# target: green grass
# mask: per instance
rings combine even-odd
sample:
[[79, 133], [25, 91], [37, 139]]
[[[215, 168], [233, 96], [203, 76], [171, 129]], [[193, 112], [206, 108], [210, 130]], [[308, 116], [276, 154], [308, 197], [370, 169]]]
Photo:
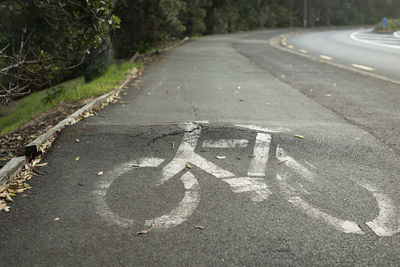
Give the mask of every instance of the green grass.
[[381, 22], [377, 23], [374, 27], [376, 32], [393, 32], [400, 31], [400, 18], [398, 19], [388, 19], [387, 28], [383, 31], [382, 27], [382, 23]]
[[17, 129], [22, 125], [26, 123], [36, 116], [43, 112], [47, 111], [62, 102], [78, 102], [88, 98], [99, 96], [110, 91], [122, 83], [130, 69], [134, 66], [140, 68], [143, 66], [131, 63], [123, 63], [118, 66], [114, 64], [110, 66], [105, 74], [98, 78], [88, 83], [85, 83], [83, 77], [80, 77], [63, 83], [59, 85], [64, 87], [63, 93], [59, 95], [49, 103], [46, 103], [42, 100], [48, 95], [49, 89], [33, 93], [12, 103], [6, 107], [0, 107], [0, 134], [2, 135]]

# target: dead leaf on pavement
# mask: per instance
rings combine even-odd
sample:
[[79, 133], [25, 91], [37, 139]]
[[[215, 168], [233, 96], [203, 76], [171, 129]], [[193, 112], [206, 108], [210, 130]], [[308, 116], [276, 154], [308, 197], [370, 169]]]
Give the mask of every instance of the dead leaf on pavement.
[[193, 167], [188, 163], [186, 163], [186, 168], [191, 169]]
[[244, 102], [244, 99], [240, 99], [239, 102]]
[[61, 219], [58, 217], [53, 220], [55, 221], [59, 221]]
[[205, 228], [205, 227], [198, 225], [196, 225], [195, 228], [200, 230], [204, 230]]
[[103, 174], [103, 172], [101, 170], [99, 173], [98, 171], [98, 176], [104, 175]]
[[0, 211], [3, 210], [6, 212], [9, 212], [9, 205], [8, 207], [6, 203], [4, 202], [6, 201], [0, 201]]
[[153, 227], [152, 225], [149, 229], [143, 230], [136, 233], [138, 235], [143, 235], [149, 233], [153, 228]]
[[301, 139], [304, 139], [304, 136], [296, 134], [294, 134], [294, 137]]
[[216, 156], [216, 158], [221, 160], [222, 159], [226, 159], [226, 156]]
[[78, 155], [76, 158], [75, 156], [75, 161], [79, 161], [80, 157]]
[[81, 141], [78, 139], [75, 140], [77, 144], [78, 143]]

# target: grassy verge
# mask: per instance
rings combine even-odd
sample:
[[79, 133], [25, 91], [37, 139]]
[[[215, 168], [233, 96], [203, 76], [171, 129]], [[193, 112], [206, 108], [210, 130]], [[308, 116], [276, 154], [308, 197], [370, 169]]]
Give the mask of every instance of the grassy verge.
[[[33, 93], [21, 99], [14, 102], [6, 107], [0, 107], [0, 134], [2, 135], [15, 130], [41, 113], [49, 110], [60, 103], [78, 102], [88, 98], [99, 96], [110, 91], [122, 83], [130, 69], [134, 66], [141, 68], [141, 66], [130, 63], [123, 63], [118, 66], [114, 64], [110, 66], [105, 74], [89, 83], [85, 83], [83, 77], [81, 77], [68, 81], [56, 86], [58, 89], [61, 85], [63, 90], [58, 92], [52, 88]], [[51, 101], [44, 101], [44, 99], [48, 99]]]
[[398, 19], [388, 19], [387, 27], [384, 31], [382, 28], [382, 24], [381, 22], [377, 23], [374, 27], [375, 31], [380, 32], [393, 32], [400, 31], [400, 18]]

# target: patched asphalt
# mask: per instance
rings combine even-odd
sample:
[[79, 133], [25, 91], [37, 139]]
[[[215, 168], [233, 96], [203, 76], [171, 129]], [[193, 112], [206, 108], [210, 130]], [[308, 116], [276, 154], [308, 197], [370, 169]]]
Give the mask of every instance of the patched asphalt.
[[[362, 185], [369, 184], [390, 199], [396, 215], [400, 204], [399, 187], [399, 156], [375, 137], [307, 97], [236, 51], [232, 44], [240, 39], [242, 51], [246, 42], [254, 52], [254, 45], [266, 46], [264, 39], [275, 32], [252, 33], [206, 37], [172, 50], [160, 61], [151, 64], [142, 78], [140, 89], [129, 87], [118, 102], [107, 107], [96, 115], [64, 129], [43, 160], [49, 164], [38, 169], [45, 174], [30, 181], [32, 189], [17, 197], [9, 214], [0, 213], [0, 263], [6, 266], [84, 266], [113, 265], [119, 266], [155, 265], [190, 266], [317, 265], [395, 265], [399, 259], [398, 234], [388, 237], [378, 237], [366, 223], [377, 218], [380, 211], [375, 196]], [[232, 173], [235, 178], [247, 177], [259, 133], [269, 132], [272, 138], [264, 177], [259, 178], [268, 188], [271, 194], [264, 201], [254, 202], [248, 192], [234, 192], [229, 184], [192, 162], [163, 184], [159, 185], [163, 170], [174, 158], [187, 132], [182, 127], [182, 123], [201, 121], [194, 124], [200, 130], [194, 152], [206, 161]], [[150, 229], [144, 222], [167, 214], [177, 206], [187, 192], [180, 179], [187, 172], [191, 172], [199, 184], [199, 204], [179, 225], [165, 229]], [[288, 188], [295, 199], [299, 198], [322, 213], [355, 223], [364, 234], [345, 233], [293, 204], [293, 200], [285, 193]], [[205, 140], [239, 140], [248, 140], [247, 147], [223, 148], [202, 147]], [[156, 167], [140, 167], [135, 160], [144, 158], [155, 158], [165, 160]], [[288, 161], [281, 161], [275, 156], [278, 149], [283, 149], [298, 165], [288, 165]], [[314, 179], [309, 179], [295, 168], [299, 166], [311, 173]], [[262, 127], [264, 131], [237, 126], [238, 124]], [[277, 178], [287, 174], [286, 184]], [[137, 235], [137, 231], [150, 230], [147, 234]], [[124, 226], [119, 222], [128, 220], [130, 225]], [[100, 188], [106, 193], [98, 194]]]

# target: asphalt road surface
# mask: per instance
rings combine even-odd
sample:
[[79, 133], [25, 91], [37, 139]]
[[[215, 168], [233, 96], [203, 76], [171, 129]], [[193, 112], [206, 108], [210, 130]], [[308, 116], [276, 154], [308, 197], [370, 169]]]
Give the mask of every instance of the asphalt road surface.
[[400, 208], [399, 104], [400, 94], [399, 85], [351, 72], [284, 52], [268, 45], [269, 39], [286, 31], [256, 31], [244, 33], [204, 37], [169, 51], [162, 59], [149, 65], [137, 89], [134, 85], [126, 89], [118, 102], [107, 107], [94, 117], [87, 118], [63, 131], [43, 160], [49, 164], [38, 170], [46, 174], [31, 180], [32, 189], [13, 203], [9, 214], [0, 213], [0, 263], [4, 266], [185, 266], [326, 265], [396, 265], [400, 259]]
[[377, 34], [372, 32], [372, 29], [344, 29], [340, 30], [332, 30], [313, 32], [309, 32], [301, 33], [290, 38], [287, 43], [295, 49], [319, 57], [349, 66], [381, 75], [400, 81], [400, 73], [399, 69], [400, 63], [400, 38], [393, 34]]

